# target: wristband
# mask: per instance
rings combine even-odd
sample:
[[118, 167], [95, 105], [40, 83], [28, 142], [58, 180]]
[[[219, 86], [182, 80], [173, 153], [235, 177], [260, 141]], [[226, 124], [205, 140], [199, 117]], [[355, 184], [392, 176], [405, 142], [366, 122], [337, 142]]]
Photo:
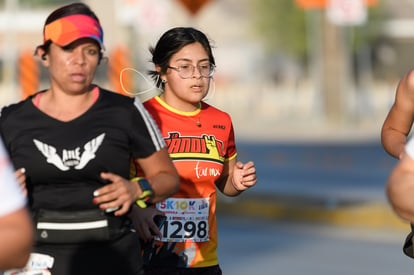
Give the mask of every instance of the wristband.
[[136, 200], [136, 204], [140, 207], [142, 208], [146, 208], [148, 200], [150, 199], [153, 194], [153, 191], [151, 186], [148, 180], [142, 177], [135, 177], [137, 178], [132, 178], [131, 181], [137, 181], [138, 185], [139, 184], [142, 191], [142, 193], [140, 197]]

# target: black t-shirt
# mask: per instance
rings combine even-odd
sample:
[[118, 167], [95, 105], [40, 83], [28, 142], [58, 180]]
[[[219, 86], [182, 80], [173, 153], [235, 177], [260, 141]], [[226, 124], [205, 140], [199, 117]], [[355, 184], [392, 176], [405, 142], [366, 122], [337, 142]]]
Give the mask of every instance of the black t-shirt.
[[54, 209], [75, 210], [96, 208], [92, 201], [93, 191], [107, 183], [99, 177], [101, 172], [110, 172], [128, 178], [131, 157], [136, 158], [144, 158], [164, 147], [164, 143], [155, 124], [138, 99], [134, 99], [108, 91], [100, 89], [99, 97], [90, 109], [80, 116], [69, 122], [62, 122], [47, 115], [34, 106], [31, 97], [21, 102], [3, 108], [0, 119], [0, 131], [13, 163], [16, 168], [25, 167], [27, 178], [26, 182], [29, 193], [29, 204], [32, 209]]

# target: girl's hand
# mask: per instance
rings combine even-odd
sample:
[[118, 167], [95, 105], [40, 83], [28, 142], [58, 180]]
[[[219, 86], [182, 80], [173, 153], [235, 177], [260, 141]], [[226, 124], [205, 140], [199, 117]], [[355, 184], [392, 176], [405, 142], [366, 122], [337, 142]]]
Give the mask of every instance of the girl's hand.
[[253, 186], [257, 183], [256, 170], [256, 169], [253, 162], [249, 161], [248, 163], [244, 164], [242, 162], [238, 161], [235, 165], [233, 172], [232, 182], [233, 186], [237, 191], [241, 192]]
[[160, 238], [162, 237], [162, 235], [154, 221], [155, 216], [159, 215], [164, 216], [164, 213], [155, 208], [151, 207], [147, 208], [141, 208], [137, 206], [133, 206], [130, 216], [131, 219], [139, 237], [144, 240], [152, 240], [156, 236]]

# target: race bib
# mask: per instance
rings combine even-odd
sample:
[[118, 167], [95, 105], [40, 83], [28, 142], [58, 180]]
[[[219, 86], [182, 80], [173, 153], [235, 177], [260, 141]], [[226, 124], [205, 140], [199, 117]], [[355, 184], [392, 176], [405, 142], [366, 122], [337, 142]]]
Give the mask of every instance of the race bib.
[[160, 230], [162, 234], [162, 238], [156, 237], [156, 240], [167, 242], [204, 242], [209, 241], [209, 227], [208, 223], [209, 213], [209, 199], [207, 198], [188, 199], [184, 198], [170, 198], [160, 203], [157, 203], [157, 209], [164, 212], [167, 218]]
[[23, 269], [17, 269], [6, 271], [5, 270], [4, 275], [51, 275], [49, 269], [53, 266], [54, 262], [54, 258], [48, 255], [37, 253], [31, 253], [28, 261], [26, 265]]

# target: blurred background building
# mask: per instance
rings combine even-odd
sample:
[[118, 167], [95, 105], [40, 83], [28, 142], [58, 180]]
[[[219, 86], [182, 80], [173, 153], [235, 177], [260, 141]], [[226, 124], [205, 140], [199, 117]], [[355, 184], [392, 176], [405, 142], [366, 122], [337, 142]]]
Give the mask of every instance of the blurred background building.
[[[397, 4], [390, 0], [155, 0], [85, 0], [97, 14], [104, 28], [104, 37], [108, 62], [100, 65], [96, 82], [104, 87], [124, 93], [123, 88], [134, 93], [148, 91], [139, 95], [144, 100], [156, 93], [155, 89], [151, 89], [152, 81], [131, 70], [124, 71], [122, 77], [123, 87], [120, 84], [120, 71], [125, 68], [132, 68], [146, 75], [146, 71], [152, 67], [148, 47], [155, 44], [160, 35], [168, 29], [177, 26], [193, 26], [205, 32], [213, 41], [217, 67], [209, 102], [233, 115], [237, 136], [241, 139], [268, 140], [307, 140], [330, 137], [349, 140], [356, 138], [378, 139], [381, 125], [393, 101], [398, 80], [412, 67], [411, 53], [414, 42], [414, 17], [412, 13], [414, 2], [409, 0], [400, 0]], [[58, 6], [74, 2], [61, 0], [0, 0], [0, 104], [5, 105], [17, 101], [44, 87], [47, 76], [41, 66], [38, 58], [33, 56], [34, 48], [42, 42], [42, 28], [47, 15]]]

